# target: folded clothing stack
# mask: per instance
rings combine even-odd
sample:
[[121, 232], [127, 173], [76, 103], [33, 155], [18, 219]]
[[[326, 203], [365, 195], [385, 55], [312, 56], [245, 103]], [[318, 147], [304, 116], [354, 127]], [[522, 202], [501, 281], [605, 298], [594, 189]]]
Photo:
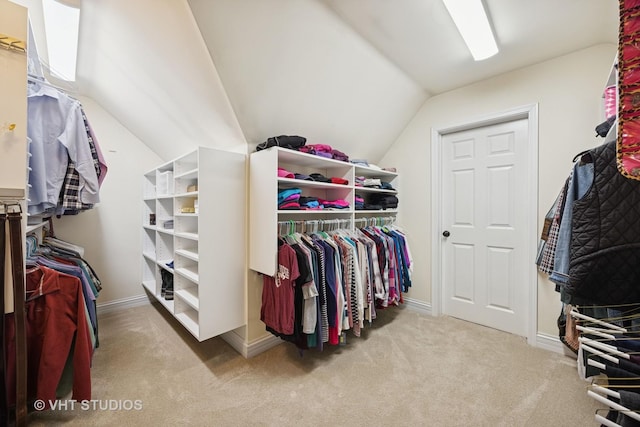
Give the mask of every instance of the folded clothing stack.
[[345, 162], [349, 162], [349, 157], [344, 153], [338, 150], [334, 149], [332, 151], [332, 157], [333, 159]]
[[314, 197], [300, 197], [299, 199], [300, 209], [305, 210], [320, 210], [324, 208], [324, 206], [319, 202], [318, 198]]
[[333, 148], [329, 145], [325, 144], [312, 144], [302, 147], [298, 150], [306, 153], [315, 155], [327, 158], [332, 158], [332, 152]]
[[327, 144], [310, 144], [300, 147], [298, 150], [306, 153], [337, 160], [347, 162], [349, 162], [349, 157], [344, 153], [338, 150], [333, 148]]
[[381, 189], [394, 190], [394, 189], [390, 183], [389, 182], [381, 181]]
[[394, 209], [398, 207], [398, 200], [397, 196], [390, 194], [373, 194], [370, 200], [371, 204], [379, 205], [383, 209]]
[[364, 186], [365, 177], [363, 176], [356, 176], [355, 179], [355, 186]]
[[364, 198], [358, 195], [356, 195], [354, 205], [355, 203], [355, 209], [357, 210], [361, 210], [365, 208], [365, 202]]
[[278, 167], [277, 171], [278, 175], [278, 177], [287, 178], [295, 178], [295, 174], [283, 168], [279, 167]]
[[380, 179], [370, 178], [366, 179], [364, 179], [363, 184], [364, 187], [377, 188], [381, 188], [382, 184]]
[[268, 148], [276, 146], [290, 149], [297, 150], [306, 145], [306, 138], [301, 136], [293, 135], [292, 136], [286, 135], [281, 135], [279, 136], [271, 137], [267, 139], [268, 140], [257, 145], [256, 151], [260, 151]]
[[278, 210], [291, 210], [300, 209], [300, 205], [299, 201], [301, 192], [301, 188], [291, 188], [287, 189], [279, 189], [278, 196]]
[[367, 160], [365, 159], [351, 159], [350, 162], [356, 165], [367, 167], [369, 167], [369, 164]]
[[345, 209], [349, 208], [349, 204], [345, 199], [330, 200], [318, 199], [319, 203], [323, 205], [325, 210], [326, 209]]

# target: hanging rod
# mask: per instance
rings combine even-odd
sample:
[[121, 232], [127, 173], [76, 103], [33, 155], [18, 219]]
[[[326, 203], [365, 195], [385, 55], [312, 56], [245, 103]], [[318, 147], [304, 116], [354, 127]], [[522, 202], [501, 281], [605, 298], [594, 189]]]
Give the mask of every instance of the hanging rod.
[[26, 43], [23, 41], [0, 33], [0, 47], [13, 51], [22, 53], [26, 53]]
[[347, 218], [325, 219], [301, 220], [292, 220], [280, 221], [277, 223], [279, 236], [299, 231], [303, 233], [308, 232], [327, 231], [331, 231], [350, 227], [352, 220], [354, 225], [362, 223], [367, 226], [382, 226], [392, 224], [397, 218], [389, 216], [387, 217], [363, 217], [352, 219]]

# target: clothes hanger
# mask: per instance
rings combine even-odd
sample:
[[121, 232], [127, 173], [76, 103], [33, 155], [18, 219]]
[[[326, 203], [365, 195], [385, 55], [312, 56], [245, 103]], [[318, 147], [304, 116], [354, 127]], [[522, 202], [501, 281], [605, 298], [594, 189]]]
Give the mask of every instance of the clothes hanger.
[[[637, 413], [613, 401], [608, 399], [592, 390], [588, 390], [587, 394], [599, 402], [617, 411], [623, 412], [627, 416], [635, 420], [640, 421], [640, 414]], [[613, 392], [608, 390], [602, 393], [608, 394], [608, 392], [616, 393], [618, 395], [618, 399], [620, 397], [619, 393]]]
[[622, 427], [621, 425], [614, 422], [606, 418], [601, 415], [596, 413], [595, 416], [596, 421], [601, 425], [603, 425], [607, 427]]
[[581, 344], [585, 344], [591, 347], [599, 350], [604, 352], [608, 352], [608, 354], [612, 354], [625, 359], [630, 360], [630, 356], [614, 347], [597, 341], [586, 337], [579, 337], [579, 341]]
[[[611, 362], [617, 365], [619, 365], [619, 359], [616, 358], [605, 353], [601, 351], [591, 347], [585, 344], [582, 344], [582, 346], [583, 350], [587, 351], [592, 354], [602, 357], [602, 358]], [[599, 364], [601, 363], [595, 361], [588, 357], [587, 362], [595, 362]], [[600, 367], [589, 363], [587, 363], [591, 366]], [[605, 368], [600, 368], [603, 369]]]
[[584, 327], [580, 325], [576, 325], [576, 329], [579, 331], [594, 335], [611, 340], [615, 340], [616, 338], [615, 336], [609, 333], [605, 333], [600, 330]]
[[617, 330], [621, 332], [626, 333], [629, 331], [627, 329], [605, 321], [585, 315], [579, 312], [572, 308], [570, 315], [575, 318], [588, 321], [605, 327], [609, 329]]

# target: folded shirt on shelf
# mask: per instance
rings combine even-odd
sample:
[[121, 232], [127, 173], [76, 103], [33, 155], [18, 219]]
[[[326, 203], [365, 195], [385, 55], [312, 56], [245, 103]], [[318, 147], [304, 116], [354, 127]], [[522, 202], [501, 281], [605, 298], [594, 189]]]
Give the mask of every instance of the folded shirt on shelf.
[[331, 181], [331, 179], [319, 173], [314, 173], [310, 174], [310, 176], [314, 181], [321, 182], [325, 182], [330, 183]]
[[293, 135], [279, 135], [281, 136], [270, 137], [265, 141], [257, 145], [256, 151], [260, 151], [274, 146], [297, 150], [302, 147], [306, 145], [306, 138], [301, 136]]
[[351, 163], [356, 165], [368, 167], [369, 165], [367, 160], [365, 159], [351, 159], [350, 162]]
[[343, 185], [348, 185], [348, 180], [342, 178], [336, 177], [331, 177], [330, 180], [331, 183]]
[[381, 181], [381, 189], [394, 190], [394, 189], [390, 183], [388, 182]]
[[279, 189], [278, 195], [278, 199], [277, 200], [279, 205], [281, 204], [289, 197], [297, 194], [298, 196], [302, 193], [300, 188], [289, 188], [287, 189]]
[[280, 205], [278, 205], [278, 209], [281, 210], [298, 210], [301, 208], [300, 204], [296, 201], [289, 201], [291, 202], [287, 202]]
[[323, 205], [325, 209], [345, 209], [349, 208], [349, 204], [345, 199], [330, 200], [318, 199], [319, 203]]
[[363, 186], [367, 187], [376, 188], [381, 188], [382, 184], [380, 179], [370, 178], [363, 180]]
[[370, 204], [380, 205], [382, 209], [393, 209], [397, 208], [398, 204], [398, 200], [397, 196], [390, 194], [373, 194], [370, 199]]
[[302, 210], [319, 210], [324, 208], [324, 206], [319, 203], [318, 198], [314, 197], [310, 197], [304, 196], [299, 198], [299, 202]]
[[334, 149], [331, 151], [332, 157], [333, 159], [346, 162], [349, 162], [349, 157], [344, 153], [338, 150]]
[[308, 175], [303, 174], [299, 173], [294, 173], [294, 177], [295, 179], [304, 180], [308, 180], [313, 181], [313, 178]]
[[278, 172], [278, 177], [293, 178], [295, 177], [293, 173], [283, 168], [278, 167], [277, 174]]
[[309, 144], [299, 148], [299, 151], [309, 154], [311, 154], [322, 157], [327, 158], [338, 160], [340, 161], [349, 162], [349, 159], [348, 155], [341, 151], [334, 148], [327, 144]]

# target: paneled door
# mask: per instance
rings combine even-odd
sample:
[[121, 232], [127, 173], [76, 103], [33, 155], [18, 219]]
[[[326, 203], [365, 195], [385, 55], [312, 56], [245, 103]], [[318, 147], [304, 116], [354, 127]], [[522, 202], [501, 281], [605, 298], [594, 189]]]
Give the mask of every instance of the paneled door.
[[443, 313], [455, 317], [522, 336], [527, 336], [530, 260], [526, 249], [528, 228], [527, 213], [529, 196], [527, 185], [528, 163], [527, 159], [528, 119], [520, 119], [442, 135], [442, 161], [441, 218], [443, 242], [441, 259]]

